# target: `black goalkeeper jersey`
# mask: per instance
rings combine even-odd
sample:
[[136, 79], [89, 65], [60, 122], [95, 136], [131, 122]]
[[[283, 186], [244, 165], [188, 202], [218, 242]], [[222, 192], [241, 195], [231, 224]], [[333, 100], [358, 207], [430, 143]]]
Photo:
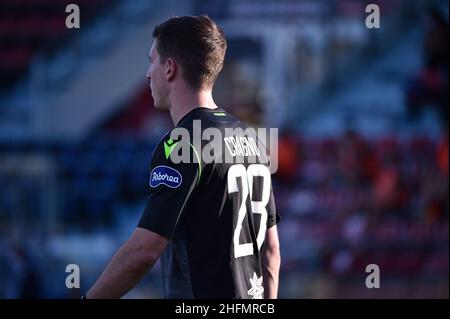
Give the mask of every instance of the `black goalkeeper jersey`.
[[183, 117], [175, 128], [165, 135], [154, 150], [150, 167], [149, 194], [147, 204], [138, 226], [159, 234], [169, 239], [169, 243], [161, 258], [165, 298], [263, 298], [264, 294], [261, 261], [261, 254], [265, 239], [266, 229], [276, 224], [279, 219], [275, 209], [268, 158], [265, 147], [245, 125], [221, 109], [196, 108]]

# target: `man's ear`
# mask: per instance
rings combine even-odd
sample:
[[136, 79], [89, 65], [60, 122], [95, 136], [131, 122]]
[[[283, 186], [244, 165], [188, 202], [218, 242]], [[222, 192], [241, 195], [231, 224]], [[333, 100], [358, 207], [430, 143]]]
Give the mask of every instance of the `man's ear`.
[[178, 67], [176, 61], [172, 58], [168, 58], [165, 63], [165, 72], [166, 80], [170, 82], [171, 81], [173, 81], [178, 71]]

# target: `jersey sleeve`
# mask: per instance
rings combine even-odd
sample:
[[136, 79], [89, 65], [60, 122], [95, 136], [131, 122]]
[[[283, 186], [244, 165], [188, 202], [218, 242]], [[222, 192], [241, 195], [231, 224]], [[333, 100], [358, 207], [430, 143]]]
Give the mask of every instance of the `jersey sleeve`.
[[170, 139], [166, 142], [164, 138], [159, 144], [153, 154], [150, 169], [150, 174], [148, 186], [149, 192], [146, 205], [138, 226], [154, 232], [169, 239], [171, 239], [185, 207], [200, 178], [201, 166], [197, 163], [176, 163], [172, 162], [170, 155], [173, 149], [183, 142], [175, 142]]
[[275, 225], [280, 221], [280, 217], [277, 212], [276, 210], [276, 206], [273, 193], [273, 189], [271, 186], [270, 194], [269, 203], [268, 201], [267, 208], [268, 217], [267, 220], [267, 229]]

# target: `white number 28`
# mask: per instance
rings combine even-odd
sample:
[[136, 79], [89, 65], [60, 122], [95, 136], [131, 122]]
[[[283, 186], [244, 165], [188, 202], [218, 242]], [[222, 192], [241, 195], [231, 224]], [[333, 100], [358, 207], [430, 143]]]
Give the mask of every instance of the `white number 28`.
[[[260, 249], [264, 241], [266, 232], [268, 215], [266, 209], [270, 196], [270, 188], [271, 178], [269, 170], [266, 165], [258, 164], [250, 164], [247, 169], [241, 164], [236, 164], [229, 168], [227, 179], [228, 185], [228, 192], [231, 193], [239, 192], [237, 178], [240, 177], [242, 182], [242, 201], [239, 208], [237, 224], [233, 234], [234, 252], [235, 258], [251, 255], [254, 253], [253, 248], [253, 243], [248, 243], [240, 244], [239, 241], [240, 235], [242, 228], [242, 224], [247, 213], [246, 203], [248, 195], [250, 195], [251, 205], [251, 213], [257, 214], [261, 214], [260, 225], [257, 237], [257, 242], [258, 250]], [[255, 175], [256, 176], [262, 177], [263, 184], [261, 196], [257, 196], [262, 199], [258, 201], [253, 200], [253, 184]]]

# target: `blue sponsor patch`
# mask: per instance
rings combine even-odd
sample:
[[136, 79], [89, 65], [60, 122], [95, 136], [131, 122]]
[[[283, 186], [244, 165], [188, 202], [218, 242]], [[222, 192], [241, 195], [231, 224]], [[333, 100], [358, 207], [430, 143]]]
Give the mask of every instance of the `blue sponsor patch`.
[[181, 185], [182, 181], [182, 177], [180, 173], [176, 170], [167, 166], [161, 165], [152, 169], [150, 174], [150, 178], [149, 185], [154, 188], [162, 184], [167, 186], [171, 188], [177, 188]]

